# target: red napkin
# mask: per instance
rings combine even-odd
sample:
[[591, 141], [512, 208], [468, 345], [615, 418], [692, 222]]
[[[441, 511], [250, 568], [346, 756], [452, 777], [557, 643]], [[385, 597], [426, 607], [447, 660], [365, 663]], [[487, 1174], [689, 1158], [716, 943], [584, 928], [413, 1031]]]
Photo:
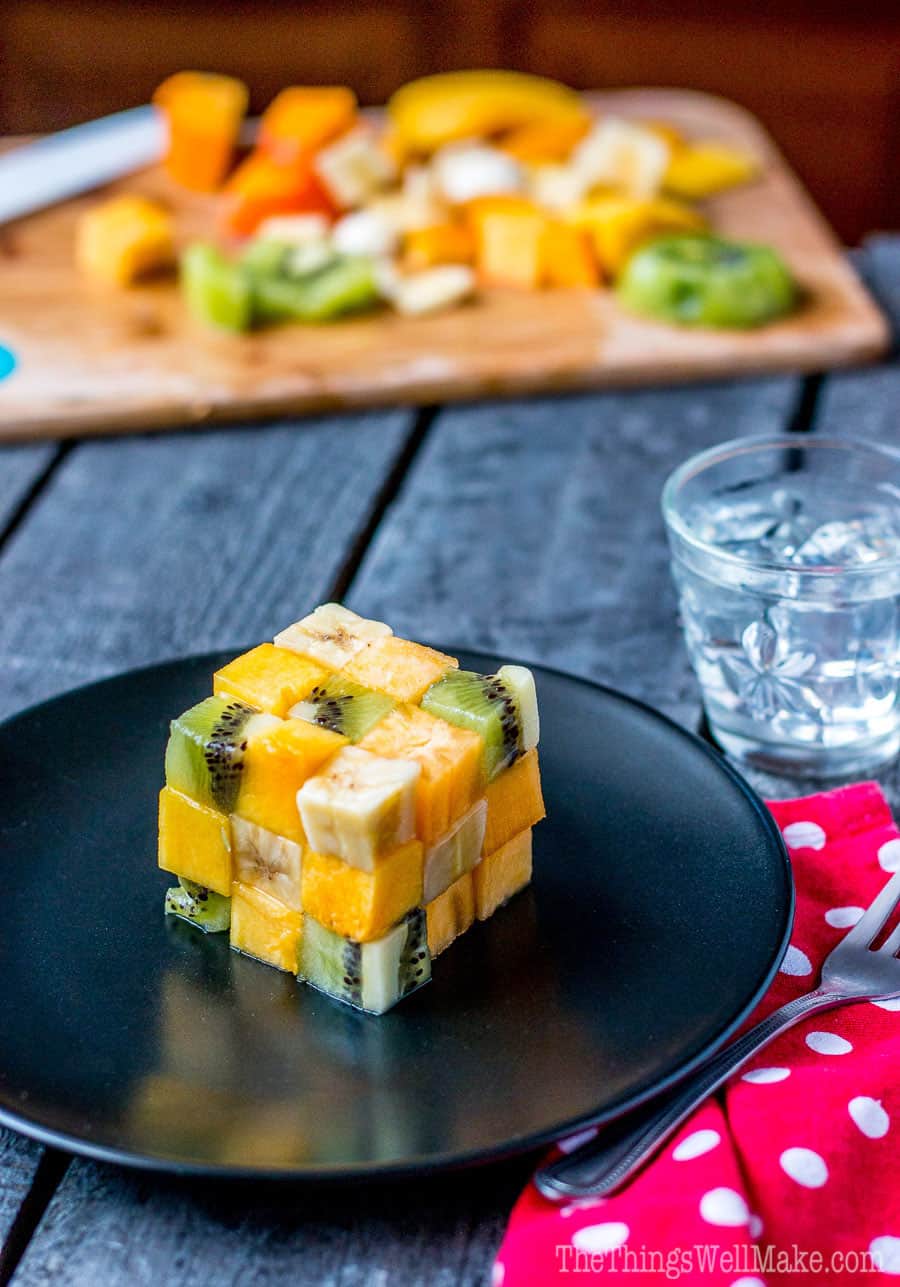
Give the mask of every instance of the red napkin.
[[[530, 1184], [517, 1203], [493, 1268], [493, 1287], [544, 1287], [548, 1283], [598, 1281], [636, 1287], [643, 1283], [700, 1282], [715, 1287], [759, 1287], [900, 1282], [900, 1002], [857, 1003], [812, 1017], [777, 1039], [731, 1079], [721, 1100], [709, 1100], [624, 1191], [610, 1198], [550, 1203]], [[828, 793], [769, 805], [790, 849], [797, 890], [797, 911], [792, 940], [779, 974], [753, 1017], [754, 1021], [816, 985], [821, 963], [900, 864], [900, 836], [878, 785], [867, 783]], [[562, 1145], [566, 1152], [592, 1131]]]

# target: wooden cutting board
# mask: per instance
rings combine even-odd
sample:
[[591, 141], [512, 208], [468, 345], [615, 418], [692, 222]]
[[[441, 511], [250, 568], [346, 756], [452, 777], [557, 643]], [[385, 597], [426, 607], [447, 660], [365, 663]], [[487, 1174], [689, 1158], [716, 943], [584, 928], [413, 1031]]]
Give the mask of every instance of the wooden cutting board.
[[[765, 167], [760, 181], [707, 203], [713, 226], [726, 234], [771, 243], [783, 252], [809, 295], [804, 308], [785, 321], [748, 333], [696, 331], [638, 320], [620, 310], [611, 292], [497, 292], [449, 313], [419, 320], [386, 313], [321, 327], [289, 326], [238, 337], [209, 332], [185, 315], [174, 283], [162, 282], [116, 293], [85, 282], [73, 267], [74, 226], [80, 213], [99, 200], [97, 191], [0, 229], [0, 343], [13, 352], [16, 370], [0, 382], [0, 440], [82, 435], [396, 402], [425, 402], [537, 391], [664, 383], [764, 371], [817, 370], [872, 359], [888, 344], [887, 324], [849, 266], [832, 233], [764, 130], [741, 109], [721, 99], [688, 91], [632, 90], [592, 95], [598, 109], [628, 117], [672, 121], [690, 135], [731, 142], [759, 156]], [[210, 235], [212, 203], [176, 190], [159, 170], [150, 170], [112, 186], [161, 198], [176, 210], [180, 240]]]

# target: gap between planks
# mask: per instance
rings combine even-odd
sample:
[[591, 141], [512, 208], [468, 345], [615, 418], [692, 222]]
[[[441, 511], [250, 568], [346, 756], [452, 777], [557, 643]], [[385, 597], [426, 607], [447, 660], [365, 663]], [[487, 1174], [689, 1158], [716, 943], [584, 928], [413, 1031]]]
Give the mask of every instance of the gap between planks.
[[5, 1242], [0, 1249], [0, 1287], [6, 1287], [12, 1278], [33, 1236], [73, 1159], [72, 1155], [45, 1145], [28, 1190], [14, 1219]]
[[64, 461], [78, 443], [79, 439], [71, 439], [56, 445], [56, 449], [45, 466], [36, 476], [24, 492], [0, 530], [0, 556], [15, 533], [27, 517], [32, 507]]

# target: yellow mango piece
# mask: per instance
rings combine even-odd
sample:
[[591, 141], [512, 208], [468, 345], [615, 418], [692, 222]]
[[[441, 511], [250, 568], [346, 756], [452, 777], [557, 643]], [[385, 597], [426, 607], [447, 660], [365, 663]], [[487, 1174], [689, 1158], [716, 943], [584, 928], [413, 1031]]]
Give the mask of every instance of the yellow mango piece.
[[541, 787], [538, 753], [536, 747], [520, 758], [488, 784], [485, 793], [487, 804], [487, 819], [483, 847], [483, 853], [493, 853], [519, 833], [536, 825], [546, 814]]
[[473, 875], [477, 918], [482, 921], [488, 919], [499, 907], [530, 882], [532, 873], [532, 831], [528, 829], [515, 836], [499, 849], [485, 856], [474, 870]]
[[134, 195], [121, 195], [89, 210], [81, 216], [77, 224], [75, 256], [77, 267], [88, 277], [105, 285], [128, 286], [142, 276], [173, 266], [175, 255], [172, 219], [168, 212], [156, 202]]
[[474, 238], [470, 228], [462, 224], [445, 223], [409, 230], [404, 237], [404, 265], [411, 271], [417, 272], [433, 267], [448, 264], [469, 264], [473, 261], [475, 250]]
[[671, 233], [703, 231], [708, 223], [699, 212], [680, 202], [665, 198], [636, 198], [620, 196], [602, 196], [593, 198], [576, 207], [569, 217], [569, 221], [587, 230], [591, 235], [598, 260], [603, 270], [612, 277], [616, 277], [632, 254], [645, 242], [655, 237]]
[[302, 927], [302, 914], [259, 889], [235, 881], [232, 887], [230, 938], [232, 948], [296, 975], [299, 939]]
[[429, 153], [446, 143], [460, 139], [483, 137], [506, 132], [533, 123], [588, 119], [589, 115], [579, 95], [568, 87], [548, 79], [511, 71], [472, 70], [433, 75], [410, 82], [395, 93], [388, 103], [388, 114], [392, 126], [407, 150]]
[[758, 176], [760, 166], [756, 159], [747, 154], [720, 143], [698, 141], [673, 150], [663, 182], [666, 191], [679, 198], [690, 200], [699, 200], [750, 181]]
[[540, 247], [540, 270], [541, 284], [556, 288], [596, 288], [600, 283], [599, 272], [589, 235], [585, 230], [558, 220], [548, 221], [543, 231]]
[[501, 211], [483, 214], [478, 222], [477, 237], [476, 267], [481, 281], [488, 285], [534, 290], [541, 284], [543, 257], [542, 250], [547, 221], [542, 212], [522, 210], [505, 212]]
[[326, 680], [330, 672], [324, 667], [296, 653], [269, 643], [263, 643], [232, 661], [214, 674], [214, 695], [222, 695], [238, 699], [262, 711], [285, 717], [292, 706], [307, 696], [312, 688]]
[[427, 940], [432, 959], [448, 947], [454, 940], [471, 927], [475, 918], [475, 891], [472, 873], [465, 873], [438, 897], [426, 905]]
[[158, 863], [160, 868], [195, 882], [225, 896], [231, 893], [232, 866], [230, 822], [226, 816], [199, 803], [168, 786], [159, 793], [159, 811]]
[[392, 636], [374, 642], [353, 657], [344, 667], [340, 674], [363, 686], [384, 693], [398, 701], [415, 703], [421, 700], [428, 688], [449, 670], [458, 666], [456, 659], [422, 645]]
[[300, 719], [288, 719], [269, 731], [252, 738], [245, 753], [235, 813], [241, 817], [298, 844], [304, 844], [304, 836], [296, 801], [297, 792], [303, 784], [328, 759], [348, 742], [344, 736]]
[[541, 120], [521, 126], [507, 134], [500, 142], [501, 149], [524, 164], [538, 164], [565, 160], [579, 141], [585, 137], [591, 125], [590, 118], [586, 115], [582, 117], [575, 116], [558, 120]]
[[416, 828], [418, 837], [428, 847], [451, 828], [452, 823], [470, 808], [481, 793], [482, 739], [475, 732], [455, 727], [415, 706], [397, 707], [360, 741], [359, 747], [386, 758], [417, 762], [422, 770], [416, 788]]
[[382, 936], [422, 899], [424, 854], [421, 841], [410, 841], [376, 861], [373, 872], [363, 871], [335, 857], [308, 850], [304, 855], [302, 871], [302, 903], [305, 912], [334, 932], [359, 942], [371, 941]]

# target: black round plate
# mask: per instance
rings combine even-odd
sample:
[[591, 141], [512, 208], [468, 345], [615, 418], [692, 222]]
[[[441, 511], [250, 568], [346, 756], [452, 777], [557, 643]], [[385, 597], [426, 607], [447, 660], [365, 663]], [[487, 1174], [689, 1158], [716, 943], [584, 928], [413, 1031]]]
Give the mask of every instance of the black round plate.
[[[715, 752], [651, 710], [603, 687], [535, 667], [542, 718], [541, 759], [548, 817], [536, 830], [534, 884], [484, 925], [477, 925], [436, 961], [433, 981], [380, 1019], [351, 1011], [269, 967], [230, 952], [226, 936], [205, 936], [162, 913], [163, 890], [172, 880], [156, 868], [156, 805], [169, 718], [209, 693], [211, 672], [227, 658], [214, 654], [144, 669], [77, 690], [25, 712], [0, 726], [2, 897], [0, 905], [0, 1121], [36, 1138], [81, 1153], [136, 1165], [207, 1174], [346, 1178], [431, 1170], [523, 1151], [619, 1111], [660, 1089], [713, 1049], [742, 1021], [768, 984], [786, 945], [794, 906], [790, 870], [779, 832], [761, 802]], [[460, 652], [462, 665], [489, 672], [496, 659]]]

